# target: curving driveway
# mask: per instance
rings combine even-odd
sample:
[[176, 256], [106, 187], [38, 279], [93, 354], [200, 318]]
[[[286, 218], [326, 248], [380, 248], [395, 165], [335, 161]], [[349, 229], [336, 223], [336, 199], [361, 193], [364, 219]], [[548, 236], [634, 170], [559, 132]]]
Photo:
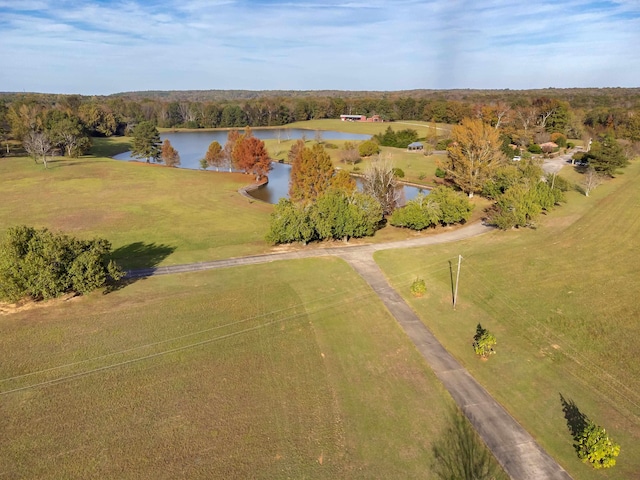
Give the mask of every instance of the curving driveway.
[[214, 261], [137, 270], [126, 272], [130, 278], [205, 270], [263, 263], [282, 260], [327, 256], [340, 256], [368, 283], [403, 329], [469, 420], [508, 475], [514, 480], [571, 480], [569, 474], [550, 456], [541, 448], [533, 438], [444, 348], [404, 300], [387, 281], [383, 273], [373, 259], [373, 252], [380, 250], [423, 246], [457, 241], [486, 233], [494, 229], [481, 223], [473, 223], [459, 229], [432, 236], [388, 243], [330, 248], [310, 248], [293, 252], [268, 254]]

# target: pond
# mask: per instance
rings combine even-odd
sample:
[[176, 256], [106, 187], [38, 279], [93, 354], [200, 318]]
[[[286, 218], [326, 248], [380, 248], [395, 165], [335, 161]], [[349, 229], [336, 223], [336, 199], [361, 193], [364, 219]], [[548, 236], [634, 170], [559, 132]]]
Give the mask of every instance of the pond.
[[[291, 165], [281, 163], [273, 162], [272, 169], [269, 174], [269, 183], [248, 193], [255, 198], [270, 203], [274, 204], [278, 202], [280, 198], [288, 197], [289, 180], [291, 169]], [[428, 194], [429, 190], [425, 188], [420, 188], [408, 185], [403, 185], [399, 205], [403, 205], [408, 201], [413, 199], [420, 194]], [[361, 188], [361, 179], [355, 178], [359, 188]]]
[[[222, 146], [226, 142], [228, 131], [224, 130], [216, 131], [174, 132], [161, 133], [161, 140], [168, 139], [172, 145], [180, 154], [181, 164], [179, 168], [194, 169], [200, 169], [200, 159], [203, 158], [211, 142], [218, 141]], [[248, 193], [253, 197], [273, 204], [277, 203], [279, 199], [288, 196], [290, 165], [273, 162], [268, 184]], [[314, 139], [317, 132], [312, 130], [284, 128], [280, 129], [251, 129], [255, 137], [263, 140], [270, 139], [295, 140], [304, 138]], [[370, 135], [348, 133], [333, 131], [319, 131], [324, 140], [370, 140]], [[414, 198], [420, 193], [428, 194], [430, 190], [427, 189], [404, 185], [400, 201], [401, 205]], [[126, 161], [134, 160], [129, 152], [113, 156], [114, 159]]]
[[[224, 130], [216, 131], [176, 132], [161, 133], [161, 140], [168, 139], [180, 155], [181, 161], [180, 168], [195, 169], [200, 169], [200, 160], [204, 157], [211, 142], [218, 141], [223, 147], [227, 139], [228, 131]], [[272, 139], [295, 140], [305, 138], [311, 140], [315, 138], [317, 131], [301, 129], [288, 129], [252, 129], [253, 136], [262, 140]], [[332, 131], [318, 131], [324, 140], [369, 140], [372, 135], [356, 134]], [[128, 161], [133, 159], [129, 152], [113, 156], [114, 159]]]

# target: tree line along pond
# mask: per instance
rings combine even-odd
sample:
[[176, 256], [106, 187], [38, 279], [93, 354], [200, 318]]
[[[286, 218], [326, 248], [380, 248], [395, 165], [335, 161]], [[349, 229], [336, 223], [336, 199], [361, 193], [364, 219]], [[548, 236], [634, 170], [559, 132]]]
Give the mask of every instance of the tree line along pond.
[[[228, 131], [198, 131], [194, 132], [168, 132], [160, 134], [163, 142], [167, 138], [180, 154], [180, 168], [193, 169], [200, 169], [200, 162], [210, 143], [217, 140], [223, 146], [227, 139]], [[289, 181], [291, 166], [274, 162], [269, 173], [269, 183], [262, 187], [248, 193], [255, 198], [275, 205], [280, 198], [288, 197]], [[253, 136], [262, 140], [272, 139], [289, 140], [295, 140], [305, 138], [314, 138], [316, 132], [311, 130], [297, 129], [252, 129]], [[349, 133], [333, 131], [321, 131], [323, 140], [353, 140], [358, 141], [371, 139], [371, 135]], [[428, 194], [430, 190], [407, 185], [403, 185], [401, 204], [414, 198], [419, 194]], [[129, 151], [112, 157], [117, 160], [130, 161], [134, 160]]]

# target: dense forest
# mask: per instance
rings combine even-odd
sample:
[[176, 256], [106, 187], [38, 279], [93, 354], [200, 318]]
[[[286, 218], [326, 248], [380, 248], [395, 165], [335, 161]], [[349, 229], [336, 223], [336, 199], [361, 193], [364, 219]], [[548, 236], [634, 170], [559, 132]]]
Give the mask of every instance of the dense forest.
[[158, 127], [173, 128], [217, 128], [281, 126], [294, 122], [315, 119], [337, 118], [342, 114], [379, 115], [384, 121], [413, 120], [458, 124], [466, 117], [479, 118], [501, 130], [512, 143], [523, 145], [540, 141], [535, 135], [559, 133], [571, 138], [581, 138], [607, 132], [618, 138], [640, 141], [640, 88], [572, 89], [548, 89], [539, 90], [420, 90], [389, 92], [323, 91], [252, 91], [236, 90], [127, 92], [106, 96], [91, 96], [29, 93], [0, 93], [0, 140], [35, 141], [40, 133], [62, 154], [73, 156], [84, 152], [90, 144], [90, 137], [128, 134], [135, 125], [147, 120]]

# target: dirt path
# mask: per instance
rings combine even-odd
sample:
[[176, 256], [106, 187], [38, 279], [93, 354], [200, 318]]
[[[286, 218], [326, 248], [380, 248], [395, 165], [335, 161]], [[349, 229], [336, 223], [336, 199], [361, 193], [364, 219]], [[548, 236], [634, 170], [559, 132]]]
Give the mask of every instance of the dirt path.
[[311, 248], [293, 252], [277, 253], [182, 265], [168, 266], [127, 272], [131, 278], [196, 271], [264, 263], [282, 260], [329, 256], [338, 256], [344, 259], [370, 286], [383, 302], [391, 314], [403, 329], [469, 420], [508, 475], [514, 480], [572, 480], [567, 472], [535, 442], [533, 438], [506, 411], [444, 348], [399, 294], [389, 285], [383, 273], [373, 259], [373, 253], [380, 250], [416, 247], [457, 241], [486, 233], [494, 229], [481, 223], [474, 223], [459, 229], [432, 236], [388, 243], [330, 248]]

